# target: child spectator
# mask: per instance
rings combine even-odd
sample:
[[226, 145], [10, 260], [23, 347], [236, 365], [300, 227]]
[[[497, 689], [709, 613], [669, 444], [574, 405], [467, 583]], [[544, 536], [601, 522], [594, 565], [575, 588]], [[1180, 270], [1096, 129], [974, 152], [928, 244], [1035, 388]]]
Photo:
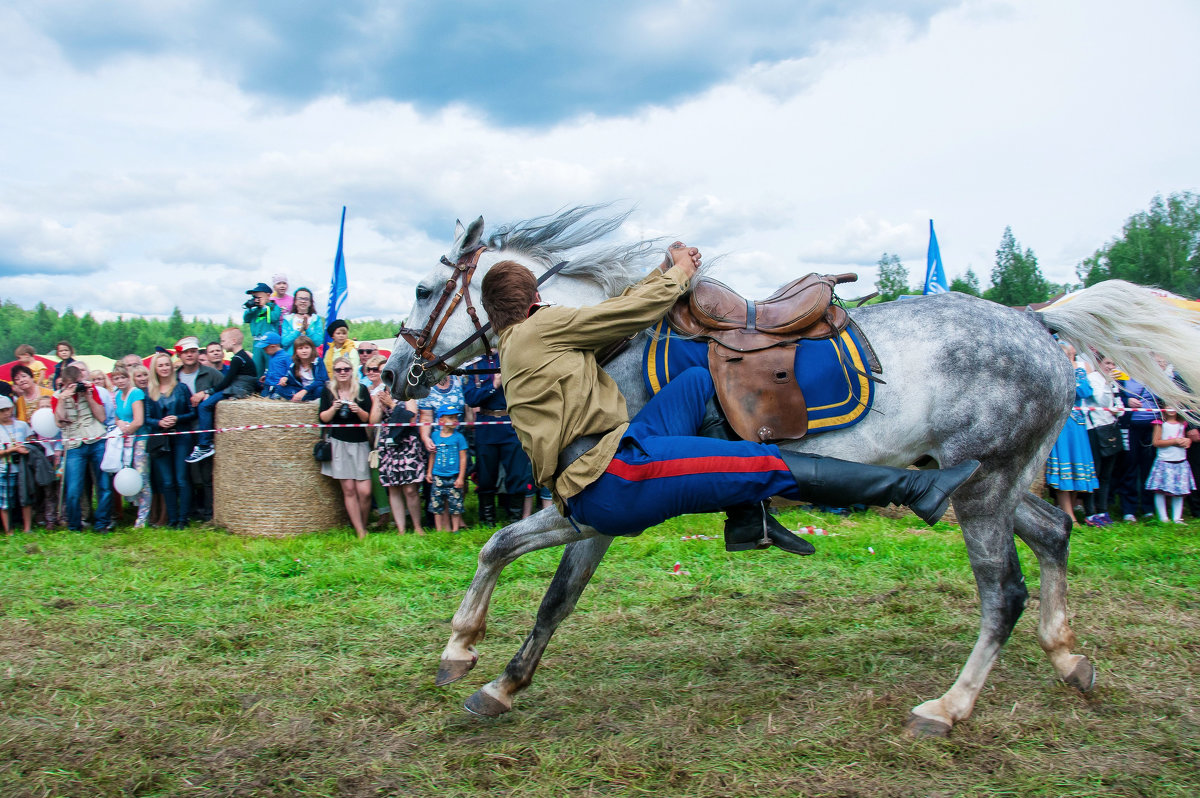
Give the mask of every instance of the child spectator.
[[197, 423], [201, 432], [197, 434], [197, 444], [185, 460], [191, 464], [212, 456], [213, 452], [213, 433], [206, 431], [213, 429], [216, 403], [226, 398], [241, 399], [258, 392], [258, 372], [250, 354], [243, 349], [244, 334], [238, 327], [228, 327], [220, 333], [221, 347], [231, 353], [230, 361], [221, 381], [212, 387], [211, 393], [203, 390], [199, 392], [202, 397], [196, 405]]
[[[34, 504], [39, 523], [48, 530], [61, 529], [64, 523], [59, 506], [59, 498], [63, 473], [63, 447], [61, 431], [50, 437], [39, 436], [35, 430], [29, 439], [41, 446], [55, 473], [55, 480], [50, 484], [39, 488], [38, 498]], [[38, 397], [36, 409], [52, 409], [53, 400], [51, 394]]]
[[32, 431], [26, 422], [14, 418], [14, 403], [7, 397], [0, 396], [0, 515], [5, 535], [12, 535], [10, 511], [20, 508], [25, 532], [29, 533], [31, 529], [32, 507], [21, 502], [18, 480], [19, 470], [16, 459], [30, 452], [25, 443]]
[[335, 320], [329, 324], [326, 333], [331, 340], [326, 346], [324, 357], [326, 368], [331, 374], [333, 361], [337, 358], [344, 357], [350, 361], [354, 370], [356, 381], [360, 365], [356, 349], [358, 344], [349, 337], [348, 323], [343, 320]]
[[284, 314], [288, 314], [292, 312], [294, 299], [288, 292], [289, 286], [288, 280], [286, 275], [282, 273], [275, 273], [272, 278], [272, 285], [274, 289], [270, 298], [281, 310]]
[[282, 310], [270, 300], [271, 289], [264, 283], [260, 283], [246, 292], [252, 296], [245, 304], [244, 322], [250, 325], [250, 330], [253, 340], [253, 358], [258, 374], [265, 373], [268, 358], [265, 352], [265, 336], [272, 332], [279, 336], [281, 329]]
[[49, 381], [47, 374], [47, 369], [45, 365], [34, 357], [35, 353], [34, 347], [26, 343], [16, 347], [15, 354], [19, 363], [31, 371], [37, 385], [42, 386], [49, 386]]
[[[1173, 520], [1177, 524], [1183, 524], [1182, 515], [1183, 499], [1195, 489], [1195, 482], [1185, 455], [1192, 442], [1185, 435], [1187, 426], [1180, 418], [1177, 409], [1167, 408], [1162, 410], [1163, 420], [1153, 422], [1152, 445], [1158, 450], [1146, 484], [1147, 490], [1152, 491], [1158, 520], [1163, 523]], [[1171, 519], [1166, 516], [1166, 495], [1171, 495]]]
[[432, 484], [430, 510], [434, 514], [436, 530], [458, 532], [462, 527], [463, 499], [469, 447], [465, 437], [456, 429], [461, 411], [456, 406], [446, 405], [437, 410], [439, 428], [433, 437], [434, 449], [429, 456], [426, 481]]
[[51, 386], [54, 390], [60, 389], [63, 384], [62, 371], [69, 364], [79, 362], [74, 359], [74, 347], [67, 341], [64, 340], [57, 343], [55, 349], [56, 355], [61, 361], [55, 366]]
[[48, 388], [44, 387], [37, 382], [33, 370], [23, 364], [18, 364], [12, 367], [11, 375], [13, 388], [12, 397], [15, 403], [15, 416], [19, 419], [28, 423], [37, 405], [38, 399], [42, 396], [52, 396], [52, 391]]
[[309, 289], [302, 287], [297, 289], [293, 296], [292, 312], [283, 319], [283, 330], [281, 334], [284, 346], [293, 354], [296, 339], [303, 335], [311, 340], [324, 340], [324, 325], [321, 317], [316, 311], [315, 304], [312, 293]]
[[312, 401], [319, 398], [328, 378], [323, 360], [317, 356], [315, 343], [306, 336], [300, 336], [294, 339], [294, 353], [290, 360], [290, 367], [286, 381], [276, 389], [279, 398], [288, 399], [293, 402]]
[[282, 347], [281, 338], [277, 333], [267, 333], [264, 340], [266, 344], [263, 350], [269, 358], [267, 368], [264, 377], [264, 386], [260, 395], [268, 398], [279, 399], [289, 399], [291, 394], [287, 390], [292, 364], [292, 359]]
[[[117, 420], [116, 425], [127, 438], [126, 445], [131, 451], [128, 465], [142, 476], [142, 490], [133, 500], [137, 507], [137, 512], [134, 528], [144, 528], [150, 511], [152, 494], [150, 483], [151, 479], [145, 425], [145, 392], [134, 386], [131, 370], [122, 363], [114, 367], [113, 380], [117, 390], [115, 398]], [[139, 364], [136, 368], [146, 369]]]

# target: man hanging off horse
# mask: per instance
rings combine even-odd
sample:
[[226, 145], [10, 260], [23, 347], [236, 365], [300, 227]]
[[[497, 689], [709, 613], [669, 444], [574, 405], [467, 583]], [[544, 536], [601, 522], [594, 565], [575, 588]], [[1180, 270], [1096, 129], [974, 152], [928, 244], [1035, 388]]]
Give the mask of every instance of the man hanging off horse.
[[677, 375], [629, 421], [625, 400], [614, 381], [597, 365], [595, 350], [654, 325], [685, 292], [702, 259], [698, 249], [675, 242], [660, 268], [619, 296], [585, 308], [550, 306], [541, 301], [534, 275], [524, 265], [505, 260], [491, 267], [482, 281], [482, 304], [499, 338], [501, 372], [510, 416], [524, 449], [532, 462], [535, 481], [552, 489], [557, 509], [574, 523], [587, 525], [606, 535], [635, 535], [669, 518], [688, 513], [725, 511], [725, 549], [735, 551], [776, 546], [793, 554], [812, 554], [816, 549], [784, 527], [768, 512], [766, 501], [773, 496], [833, 506], [907, 504], [923, 520], [932, 525], [946, 512], [951, 494], [974, 474], [980, 463], [971, 459], [949, 470], [905, 470], [780, 450], [774, 445], [702, 436], [715, 388], [706, 368], [691, 368]]

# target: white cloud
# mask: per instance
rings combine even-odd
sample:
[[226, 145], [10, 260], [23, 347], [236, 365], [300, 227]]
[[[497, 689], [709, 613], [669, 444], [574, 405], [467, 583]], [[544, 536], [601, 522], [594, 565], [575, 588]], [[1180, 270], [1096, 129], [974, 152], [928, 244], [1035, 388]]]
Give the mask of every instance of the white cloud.
[[[190, 316], [236, 314], [248, 286], [280, 270], [324, 299], [342, 204], [349, 206], [346, 239], [351, 317], [401, 317], [418, 277], [432, 267], [449, 242], [454, 220], [483, 214], [490, 225], [543, 214], [562, 206], [618, 199], [637, 205], [628, 234], [678, 236], [701, 245], [709, 256], [727, 252], [718, 276], [748, 292], [761, 293], [807, 270], [859, 271], [864, 285], [874, 281], [874, 263], [884, 250], [902, 255], [914, 281], [922, 269], [928, 219], [934, 219], [950, 277], [971, 267], [986, 280], [1001, 232], [1010, 223], [1022, 245], [1034, 248], [1048, 278], [1072, 280], [1074, 264], [1119, 232], [1122, 221], [1157, 193], [1198, 188], [1200, 159], [1192, 141], [1199, 114], [1200, 56], [1192, 44], [1200, 13], [1192, 3], [1160, 1], [1131, 6], [1114, 2], [970, 2], [935, 16], [925, 31], [891, 15], [865, 18], [806, 58], [762, 65], [683, 102], [617, 118], [581, 117], [545, 129], [497, 127], [462, 105], [427, 114], [391, 100], [359, 103], [330, 95], [298, 108], [269, 107], [187, 60], [169, 55], [124, 59], [85, 73], [69, 65], [34, 30], [0, 36], [0, 43], [19, 39], [29, 61], [0, 56], [0, 91], [15, 109], [0, 137], [0, 260], [25, 274], [4, 277], [0, 294], [28, 306], [41, 299], [79, 311], [168, 313], [176, 303]], [[76, 287], [44, 275], [55, 271], [100, 269]]]

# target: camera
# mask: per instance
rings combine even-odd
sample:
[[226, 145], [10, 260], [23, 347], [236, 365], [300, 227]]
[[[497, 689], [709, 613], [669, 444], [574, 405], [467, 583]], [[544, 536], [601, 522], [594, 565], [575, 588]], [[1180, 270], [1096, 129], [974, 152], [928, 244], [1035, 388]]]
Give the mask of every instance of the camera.
[[245, 302], [243, 306], [247, 309], [251, 309], [256, 307], [257, 303], [254, 298], [250, 298]]
[[78, 396], [86, 394], [88, 390], [88, 386], [82, 383], [76, 383], [74, 390], [75, 395]]

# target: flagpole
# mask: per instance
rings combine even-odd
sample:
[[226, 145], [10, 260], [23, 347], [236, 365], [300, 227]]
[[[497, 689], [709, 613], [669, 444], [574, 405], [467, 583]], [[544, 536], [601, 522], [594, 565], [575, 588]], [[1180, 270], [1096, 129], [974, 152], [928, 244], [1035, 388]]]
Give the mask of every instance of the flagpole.
[[331, 339], [328, 333], [328, 327], [338, 316], [341, 307], [348, 293], [348, 284], [346, 275], [343, 246], [344, 242], [344, 227], [347, 207], [343, 206], [342, 210], [337, 249], [334, 261], [331, 279], [329, 302], [325, 322], [326, 330], [323, 343], [328, 344]]

